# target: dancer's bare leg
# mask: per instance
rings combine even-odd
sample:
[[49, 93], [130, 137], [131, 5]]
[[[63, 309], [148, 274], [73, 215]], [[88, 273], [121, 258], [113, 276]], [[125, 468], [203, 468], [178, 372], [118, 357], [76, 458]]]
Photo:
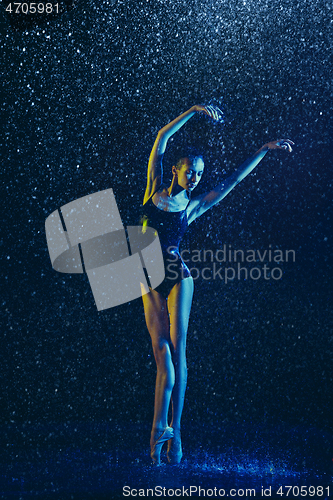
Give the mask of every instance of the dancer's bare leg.
[[167, 305], [164, 297], [154, 290], [143, 296], [143, 302], [147, 327], [151, 337], [154, 356], [156, 361], [157, 369], [155, 392], [155, 396], [154, 417], [152, 431], [152, 438], [162, 430], [168, 426], [167, 422], [168, 412], [172, 390], [174, 385], [175, 376], [170, 347], [170, 329]]
[[175, 382], [172, 393], [172, 419], [171, 426], [174, 430], [174, 441], [169, 443], [169, 451], [171, 447], [171, 455], [173, 448], [175, 462], [180, 461], [181, 455], [181, 446], [180, 437], [181, 419], [184, 403], [187, 380], [186, 343], [187, 332], [194, 287], [192, 278], [187, 278], [174, 286], [169, 295], [168, 300], [168, 305], [170, 325], [170, 335], [173, 349], [172, 356], [175, 372]]

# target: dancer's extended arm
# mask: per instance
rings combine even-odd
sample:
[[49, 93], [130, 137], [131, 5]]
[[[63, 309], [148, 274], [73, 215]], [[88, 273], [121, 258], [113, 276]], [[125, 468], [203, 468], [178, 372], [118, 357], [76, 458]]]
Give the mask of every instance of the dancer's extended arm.
[[294, 143], [288, 139], [283, 139], [270, 142], [261, 147], [255, 154], [248, 159], [231, 175], [227, 179], [210, 191], [192, 199], [187, 209], [188, 221], [190, 223], [220, 201], [240, 182], [253, 170], [264, 157], [269, 150], [276, 149], [282, 149], [291, 152]]
[[147, 184], [143, 203], [145, 203], [150, 197], [153, 192], [159, 187], [162, 182], [162, 158], [166, 148], [168, 139], [176, 132], [196, 113], [200, 112], [204, 113], [215, 120], [219, 120], [221, 117], [221, 111], [217, 108], [213, 106], [206, 106], [195, 105], [159, 130], [149, 158], [147, 177]]

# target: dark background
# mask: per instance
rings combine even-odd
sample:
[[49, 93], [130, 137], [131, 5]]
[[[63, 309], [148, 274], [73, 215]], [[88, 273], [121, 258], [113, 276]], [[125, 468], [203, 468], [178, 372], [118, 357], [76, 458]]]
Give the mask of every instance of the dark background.
[[287, 424], [326, 431], [330, 429], [332, 400], [332, 187], [331, 137], [332, 75], [332, 3], [316, 0], [296, 5], [294, 1], [140, 1], [97, 2], [81, 0], [51, 19], [9, 15], [1, 4], [2, 123], [1, 146], [3, 162], [1, 180], [3, 208], [1, 243], [3, 285], [2, 371], [4, 386], [1, 417], [4, 426], [97, 422], [143, 427], [152, 420], [155, 367], [140, 300], [98, 313], [86, 276], [59, 274], [51, 268], [44, 231], [45, 217], [61, 206], [84, 195], [113, 187], [124, 224], [135, 224], [144, 189], [147, 160], [156, 135], [160, 127], [194, 104], [219, 104], [227, 117], [224, 126], [196, 116], [169, 142], [165, 163], [166, 173], [180, 150], [192, 143], [205, 152], [206, 170], [198, 193], [213, 187], [267, 141], [286, 136], [295, 142], [294, 153], [270, 152], [254, 172], [208, 214], [195, 222], [183, 245], [190, 249], [218, 249], [230, 244], [234, 249], [295, 249], [297, 262], [284, 263], [282, 280], [220, 282], [197, 279], [188, 338], [188, 386], [183, 427], [196, 423], [220, 429], [229, 423], [251, 422], [257, 425]]

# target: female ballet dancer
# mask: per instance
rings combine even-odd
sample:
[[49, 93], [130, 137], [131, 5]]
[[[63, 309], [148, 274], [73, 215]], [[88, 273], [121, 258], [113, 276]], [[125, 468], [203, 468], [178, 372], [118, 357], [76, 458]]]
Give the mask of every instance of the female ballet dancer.
[[[196, 113], [202, 113], [217, 121], [221, 121], [222, 113], [217, 107], [195, 105], [165, 126], [159, 131], [150, 155], [147, 176], [147, 184], [143, 204], [143, 224], [157, 229], [163, 253], [166, 275], [165, 279], [160, 285], [143, 296], [143, 300], [146, 323], [151, 337], [153, 350], [157, 368], [155, 392], [154, 415], [150, 441], [152, 461], [159, 466], [162, 446], [168, 440], [167, 456], [169, 463], [179, 463], [182, 457], [181, 434], [181, 418], [184, 402], [187, 379], [186, 352], [186, 338], [194, 286], [190, 272], [180, 255], [179, 248], [180, 241], [189, 224], [221, 200], [243, 179], [251, 172], [264, 157], [269, 150], [282, 149], [291, 152], [292, 141], [283, 139], [267, 143], [262, 147], [223, 182], [210, 191], [192, 199], [191, 194], [199, 182], [204, 170], [204, 162], [201, 156], [188, 156], [181, 158], [172, 169], [173, 178], [170, 187], [165, 186], [162, 181], [162, 159], [169, 138], [177, 131]], [[167, 262], [172, 262], [173, 276], [178, 275], [174, 280], [167, 276]], [[172, 419], [169, 427], [167, 422], [170, 399], [172, 403]]]

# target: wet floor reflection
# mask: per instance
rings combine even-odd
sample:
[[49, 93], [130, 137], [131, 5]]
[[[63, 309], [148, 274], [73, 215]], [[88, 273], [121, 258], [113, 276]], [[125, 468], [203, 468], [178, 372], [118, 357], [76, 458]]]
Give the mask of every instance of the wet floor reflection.
[[187, 434], [184, 443], [184, 459], [179, 466], [168, 465], [164, 451], [161, 467], [151, 465], [145, 439], [149, 432], [148, 428], [135, 432], [134, 428], [100, 425], [77, 425], [57, 426], [13, 427], [5, 431], [7, 454], [2, 463], [1, 484], [1, 498], [30, 499], [34, 498], [49, 499], [109, 499], [117, 497], [185, 496], [218, 498], [225, 496], [236, 498], [252, 497], [263, 498], [263, 489], [272, 499], [278, 490], [285, 494], [274, 498], [285, 498], [289, 490], [288, 498], [301, 498], [298, 488], [303, 487], [304, 498], [324, 499], [333, 491], [331, 464], [329, 458], [331, 435], [322, 431], [311, 429], [311, 439], [305, 437], [309, 429], [289, 428], [277, 429], [276, 434], [272, 435], [272, 429], [229, 424], [223, 432], [205, 428], [200, 439], [191, 442]]

